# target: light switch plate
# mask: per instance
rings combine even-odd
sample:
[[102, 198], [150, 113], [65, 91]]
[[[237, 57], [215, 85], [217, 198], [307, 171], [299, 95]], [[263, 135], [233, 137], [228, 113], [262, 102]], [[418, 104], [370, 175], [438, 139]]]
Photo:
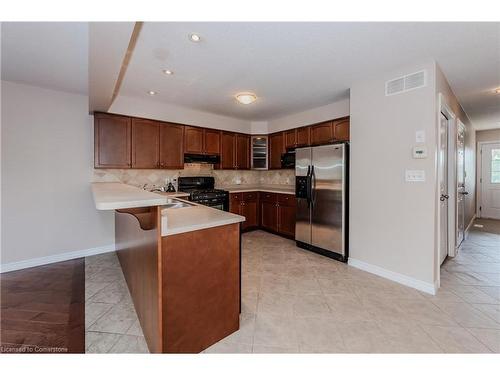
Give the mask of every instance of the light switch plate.
[[425, 171], [423, 170], [406, 170], [405, 173], [405, 181], [408, 182], [425, 182]]
[[415, 142], [418, 143], [425, 143], [425, 131], [423, 130], [417, 130], [415, 134]]

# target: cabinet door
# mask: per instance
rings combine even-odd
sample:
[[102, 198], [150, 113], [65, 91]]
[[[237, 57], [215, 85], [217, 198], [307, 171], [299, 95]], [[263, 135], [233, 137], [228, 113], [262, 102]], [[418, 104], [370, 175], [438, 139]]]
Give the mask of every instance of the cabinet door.
[[94, 164], [95, 168], [131, 168], [131, 120], [129, 117], [100, 114], [96, 113], [94, 117]]
[[293, 237], [295, 236], [296, 210], [296, 200], [294, 195], [280, 194], [278, 196], [278, 232], [286, 236]]
[[310, 127], [304, 127], [296, 129], [296, 144], [298, 147], [303, 146], [309, 146], [310, 144]]
[[167, 169], [183, 169], [184, 165], [184, 150], [183, 146], [184, 132], [184, 126], [176, 124], [160, 123], [160, 167]]
[[236, 136], [236, 169], [250, 169], [250, 136], [246, 135], [238, 134]]
[[344, 118], [346, 119], [342, 119], [333, 121], [333, 127], [334, 137], [336, 140], [343, 141], [348, 141], [350, 137], [350, 125], [349, 118]]
[[235, 169], [235, 134], [233, 133], [223, 132], [221, 136], [221, 169]]
[[242, 201], [240, 207], [240, 214], [246, 218], [246, 221], [242, 223], [242, 229], [252, 228], [258, 226], [257, 205], [257, 201]]
[[185, 126], [184, 147], [184, 153], [202, 154], [204, 150], [204, 129], [195, 127]]
[[278, 233], [288, 236], [293, 237], [295, 236], [295, 225], [296, 221], [295, 212], [296, 211], [295, 207], [284, 206], [278, 205]]
[[220, 152], [220, 131], [217, 130], [205, 129], [204, 142], [204, 149], [205, 153], [210, 154], [219, 154]]
[[269, 137], [269, 169], [281, 169], [281, 156], [284, 151], [283, 133], [281, 132], [279, 133], [271, 134]]
[[292, 129], [285, 132], [284, 131], [284, 135], [285, 149], [293, 148], [296, 146], [297, 140], [296, 138], [297, 134], [296, 129]]
[[277, 204], [273, 202], [266, 201], [262, 201], [261, 206], [261, 223], [262, 227], [267, 229], [273, 231], [277, 232], [278, 228], [277, 208]]
[[311, 126], [311, 144], [314, 145], [330, 143], [334, 140], [332, 122], [328, 121], [323, 123]]
[[132, 119], [132, 168], [154, 169], [159, 167], [159, 126], [157, 122], [149, 120], [139, 119]]
[[240, 207], [242, 199], [241, 198], [241, 194], [237, 193], [230, 193], [229, 204], [229, 212], [236, 214], [240, 214]]

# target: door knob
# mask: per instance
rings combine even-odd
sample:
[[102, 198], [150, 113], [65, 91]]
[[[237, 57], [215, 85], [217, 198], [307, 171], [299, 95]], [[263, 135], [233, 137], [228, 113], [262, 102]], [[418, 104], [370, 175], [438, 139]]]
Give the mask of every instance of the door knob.
[[463, 195], [467, 195], [470, 193], [466, 191], [459, 193]]

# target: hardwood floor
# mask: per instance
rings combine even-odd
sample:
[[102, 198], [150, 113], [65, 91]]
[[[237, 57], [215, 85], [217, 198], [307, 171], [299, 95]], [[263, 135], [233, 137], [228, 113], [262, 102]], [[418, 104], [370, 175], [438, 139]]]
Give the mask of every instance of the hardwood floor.
[[85, 353], [84, 314], [84, 299], [85, 289], [84, 258], [5, 273], [0, 276], [1, 312], [0, 321], [0, 353]]

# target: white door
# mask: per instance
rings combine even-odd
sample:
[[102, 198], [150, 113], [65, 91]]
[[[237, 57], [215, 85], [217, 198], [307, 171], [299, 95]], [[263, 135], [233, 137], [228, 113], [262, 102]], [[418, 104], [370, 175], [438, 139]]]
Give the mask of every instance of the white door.
[[439, 186], [440, 218], [439, 216], [440, 224], [440, 238], [439, 251], [440, 263], [443, 263], [448, 253], [448, 197], [449, 199], [448, 190], [448, 118], [441, 112], [439, 130], [440, 142], [440, 146], [438, 158], [438, 166]]
[[456, 161], [456, 178], [457, 182], [456, 193], [456, 245], [457, 249], [464, 239], [465, 229], [465, 195], [469, 194], [465, 190], [465, 126], [459, 121], [457, 128], [457, 138]]
[[495, 143], [491, 144], [483, 144], [481, 150], [481, 198], [481, 217], [496, 219], [500, 219], [500, 143]]

